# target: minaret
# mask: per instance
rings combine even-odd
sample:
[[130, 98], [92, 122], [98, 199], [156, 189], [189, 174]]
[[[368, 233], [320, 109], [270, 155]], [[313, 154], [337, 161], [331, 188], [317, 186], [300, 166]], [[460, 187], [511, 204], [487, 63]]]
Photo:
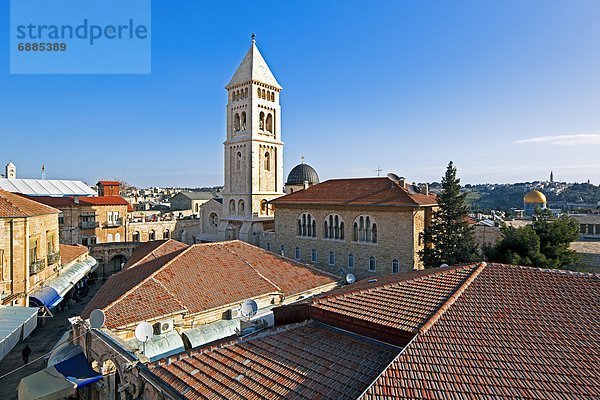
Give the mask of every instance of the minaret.
[[5, 167], [5, 177], [11, 179], [16, 179], [16, 167], [10, 160], [9, 162]]
[[553, 183], [554, 181], [553, 175], [553, 171], [551, 171], [550, 176], [550, 183]]
[[273, 218], [267, 206], [267, 202], [283, 195], [283, 143], [281, 139], [281, 111], [279, 96], [282, 88], [276, 80], [257, 47], [254, 33], [250, 48], [226, 88], [228, 92], [226, 134], [224, 163], [223, 215], [218, 229], [223, 240], [240, 239], [253, 244], [259, 244], [258, 234], [265, 229], [264, 224], [272, 224]]

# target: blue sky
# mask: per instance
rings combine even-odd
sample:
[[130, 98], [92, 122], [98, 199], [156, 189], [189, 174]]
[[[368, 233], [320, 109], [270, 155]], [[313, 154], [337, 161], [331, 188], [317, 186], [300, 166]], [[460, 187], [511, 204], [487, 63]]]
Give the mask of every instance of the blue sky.
[[[600, 1], [246, 1], [152, 0], [152, 73], [148, 75], [9, 75], [9, 34], [0, 39], [0, 164], [13, 160], [21, 177], [37, 177], [42, 163], [46, 166], [47, 178], [82, 179], [92, 184], [99, 178], [120, 178], [140, 186], [198, 186], [222, 184], [226, 93], [224, 88], [250, 45], [250, 33], [255, 32], [260, 50], [282, 86], [282, 135], [285, 145], [285, 174], [300, 161], [301, 155], [320, 172], [321, 179], [376, 175], [377, 166], [416, 181], [438, 181], [450, 159], [456, 163], [463, 182], [504, 182], [546, 179], [552, 169], [557, 180], [600, 182]], [[9, 13], [8, 2], [3, 2], [0, 12], [1, 29], [8, 33]]]

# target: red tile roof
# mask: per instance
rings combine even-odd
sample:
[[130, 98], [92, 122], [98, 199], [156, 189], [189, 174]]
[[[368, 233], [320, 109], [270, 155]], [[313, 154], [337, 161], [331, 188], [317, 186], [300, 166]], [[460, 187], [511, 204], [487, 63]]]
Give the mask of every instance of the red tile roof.
[[339, 278], [306, 265], [274, 255], [260, 248], [238, 241], [193, 245], [134, 265], [110, 277], [86, 307], [81, 316], [86, 319], [94, 308], [104, 309], [106, 316], [106, 326], [112, 328], [167, 315], [154, 308], [147, 313], [148, 299], [154, 299], [162, 290], [161, 300], [165, 302], [164, 307], [173, 313], [179, 305], [192, 314], [241, 302], [246, 299], [263, 295], [276, 294], [287, 297], [335, 283]]
[[29, 199], [49, 206], [58, 208], [59, 207], [63, 207], [72, 206], [76, 205], [74, 201], [73, 197], [69, 197], [67, 196], [63, 197], [45, 196], [31, 196], [20, 194], [20, 196], [24, 197]]
[[397, 398], [409, 399], [440, 398], [478, 399], [485, 398], [546, 399], [579, 399], [600, 398], [600, 289], [600, 276], [494, 264], [481, 269], [468, 285], [458, 292], [454, 300], [421, 327], [420, 332], [405, 350], [372, 386], [364, 397], [368, 399]]
[[0, 191], [0, 217], [28, 217], [41, 215], [56, 214], [60, 213], [60, 210], [48, 206], [16, 194], [1, 190]]
[[120, 205], [129, 206], [129, 203], [125, 199], [118, 195], [111, 196], [107, 196], [87, 197], [80, 197], [78, 201], [82, 204], [99, 205]]
[[209, 398], [236, 399], [356, 399], [399, 352], [398, 349], [313, 322], [283, 330], [275, 330], [241, 341], [236, 340], [216, 346], [196, 350], [151, 364], [150, 371], [160, 378], [187, 399]]
[[312, 186], [306, 189], [298, 191], [271, 201], [273, 205], [304, 204], [345, 205], [356, 206], [408, 206], [412, 207], [433, 205], [437, 203], [436, 196], [432, 194], [426, 195], [414, 192], [408, 188], [413, 186], [409, 185], [405, 188], [400, 187], [387, 178], [376, 178], [332, 179]]
[[76, 245], [72, 245], [60, 244], [60, 248], [61, 262], [64, 265], [68, 264], [84, 254], [88, 253], [88, 248], [84, 246], [78, 244]]
[[[135, 265], [158, 259], [169, 254], [173, 254], [182, 249], [187, 247], [187, 245], [181, 242], [170, 239], [168, 240], [159, 240], [140, 243], [133, 253], [129, 260], [127, 262], [124, 267], [126, 269], [135, 266]], [[163, 263], [165, 262], [163, 258]]]

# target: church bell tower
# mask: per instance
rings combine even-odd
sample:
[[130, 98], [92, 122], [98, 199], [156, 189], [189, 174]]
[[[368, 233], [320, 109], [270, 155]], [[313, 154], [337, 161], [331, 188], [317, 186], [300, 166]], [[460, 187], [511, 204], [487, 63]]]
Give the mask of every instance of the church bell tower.
[[219, 229], [220, 237], [225, 240], [238, 239], [259, 245], [259, 232], [272, 227], [273, 215], [266, 202], [283, 195], [283, 143], [281, 139], [281, 109], [279, 99], [281, 88], [258, 49], [252, 34], [252, 43], [242, 62], [226, 87], [228, 94], [226, 132], [226, 140], [224, 144], [224, 168], [223, 211]]

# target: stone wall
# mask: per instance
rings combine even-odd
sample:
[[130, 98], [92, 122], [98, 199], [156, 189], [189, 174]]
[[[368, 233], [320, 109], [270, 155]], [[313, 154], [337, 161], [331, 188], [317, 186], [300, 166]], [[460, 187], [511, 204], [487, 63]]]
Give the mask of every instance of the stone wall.
[[[339, 274], [352, 273], [359, 278], [375, 275], [392, 273], [392, 260], [399, 260], [399, 272], [422, 268], [418, 253], [422, 246], [419, 236], [430, 216], [424, 209], [417, 211], [407, 208], [403, 209], [395, 208], [332, 208], [313, 206], [309, 209], [279, 205], [275, 213], [275, 233], [264, 233], [261, 237], [261, 247], [279, 254], [282, 246], [284, 246], [284, 255], [290, 258], [296, 258], [295, 250], [297, 246], [300, 251], [299, 261], [313, 264], [319, 268], [332, 273]], [[368, 216], [377, 226], [378, 235], [377, 243], [361, 243], [353, 240], [353, 222], [361, 215]], [[325, 218], [332, 214], [337, 214], [344, 223], [345, 236], [343, 240], [337, 239], [326, 239], [323, 234]], [[306, 237], [297, 235], [297, 220], [305, 212], [309, 213], [316, 222], [316, 237]], [[376, 271], [369, 271], [369, 260], [372, 255], [376, 261]], [[354, 256], [354, 268], [347, 266], [350, 253]], [[334, 251], [335, 257], [334, 265], [330, 265], [329, 253]], [[317, 260], [313, 263], [311, 256], [313, 248], [317, 252]]]

